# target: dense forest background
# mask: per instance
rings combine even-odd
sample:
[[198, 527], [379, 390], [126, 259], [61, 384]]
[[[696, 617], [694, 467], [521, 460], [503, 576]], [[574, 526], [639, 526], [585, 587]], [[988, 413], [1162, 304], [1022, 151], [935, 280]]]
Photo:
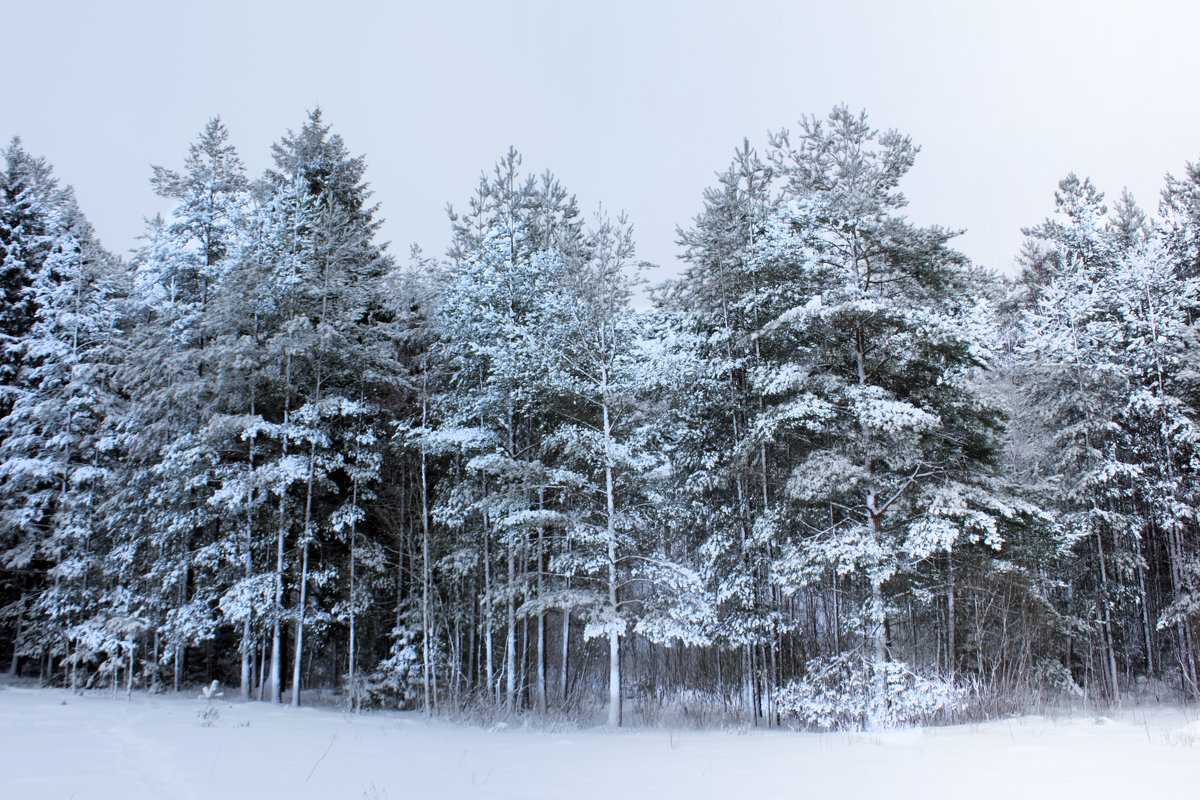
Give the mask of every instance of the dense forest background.
[[1200, 165], [1168, 178], [1154, 216], [1072, 174], [1057, 186], [1055, 216], [1028, 228], [1015, 280], [975, 266], [952, 248], [955, 231], [909, 223], [900, 186], [919, 148], [841, 106], [754, 146], [744, 141], [679, 235], [684, 271], [641, 301], [634, 233], [624, 217], [585, 212], [552, 174], [524, 175], [515, 149], [482, 174], [476, 194], [448, 212], [453, 244], [444, 256], [393, 257], [382, 242], [364, 164], [315, 112], [273, 146], [273, 168], [252, 181], [216, 118], [187, 149], [182, 169], [154, 167], [151, 184], [174, 210], [148, 221], [142, 246], [127, 260], [105, 251], [67, 188], [17, 139], [7, 148], [0, 186], [0, 653], [11, 673], [62, 686], [168, 690], [219, 680], [251, 698], [277, 702], [322, 694], [353, 707], [399, 705], [440, 713], [522, 714], [651, 723], [665, 713], [830, 727], [903, 721], [1073, 696], [1106, 703], [1143, 690], [1198, 694], [1200, 362]]

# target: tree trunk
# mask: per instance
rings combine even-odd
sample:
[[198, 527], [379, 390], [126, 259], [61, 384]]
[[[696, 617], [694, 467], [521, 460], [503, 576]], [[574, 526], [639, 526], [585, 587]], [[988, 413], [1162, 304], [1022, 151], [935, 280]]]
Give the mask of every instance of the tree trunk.
[[356, 474], [353, 482], [352, 501], [354, 512], [351, 522], [350, 544], [349, 597], [348, 609], [349, 619], [349, 631], [347, 680], [349, 691], [349, 705], [354, 712], [359, 711], [358, 684], [356, 673], [356, 598], [356, 531], [358, 488], [359, 481]]
[[[288, 489], [288, 482], [286, 476], [281, 477], [279, 492], [279, 508], [278, 515], [274, 602], [269, 685], [269, 696], [272, 703], [281, 703], [281, 628], [280, 619], [283, 609], [283, 576], [286, 521], [286, 501]], [[285, 396], [283, 420], [283, 432], [281, 444], [281, 461], [286, 461], [288, 453], [288, 428], [290, 424], [290, 377], [291, 353], [286, 356], [285, 369]]]
[[[609, 636], [609, 694], [608, 725], [616, 727], [622, 723], [621, 693], [620, 644], [617, 564], [618, 560], [615, 521], [615, 490], [613, 468], [614, 461], [611, 440], [611, 423], [607, 402], [602, 402], [602, 415], [606, 454], [605, 476], [606, 492], [607, 581], [608, 603], [611, 616]], [[607, 373], [602, 373], [601, 393], [607, 390]]]
[[273, 624], [269, 673], [268, 682], [268, 694], [270, 702], [277, 704], [281, 702], [281, 636], [280, 623], [277, 618]]
[[[488, 513], [485, 509], [483, 516], [483, 531], [484, 547], [483, 558], [485, 587], [484, 588], [484, 634], [483, 638], [485, 665], [485, 672], [487, 683], [486, 696], [494, 702], [497, 686], [494, 673], [493, 640], [493, 624], [492, 579], [490, 565], [490, 541]], [[487, 497], [487, 487], [485, 481], [483, 494]]]
[[1111, 685], [1112, 698], [1115, 703], [1120, 704], [1119, 674], [1116, 663], [1115, 650], [1110, 616], [1108, 579], [1106, 561], [1101, 532], [1097, 531], [1096, 536], [1097, 549], [1101, 580], [1101, 607], [1102, 611], [1101, 624], [1101, 633], [1103, 653], [1106, 662], [1107, 678]]
[[[536, 618], [536, 657], [537, 661], [536, 670], [535, 703], [539, 713], [545, 714], [547, 710], [546, 669], [546, 620], [544, 611], [539, 611]], [[540, 599], [543, 591], [543, 571], [544, 549], [543, 530], [539, 527], [538, 534], [537, 560], [538, 564], [537, 579], [537, 592]]]
[[[316, 441], [315, 436], [310, 445], [310, 455], [308, 467], [302, 547], [302, 567], [300, 585], [300, 602], [296, 621], [295, 652], [293, 666], [293, 685], [291, 705], [296, 708], [300, 703], [301, 669], [303, 653], [304, 627], [306, 615], [308, 564], [308, 551], [312, 533], [312, 510], [314, 490], [316, 461]], [[320, 419], [320, 407], [322, 396], [322, 364], [318, 362], [315, 378], [314, 404], [317, 409], [317, 419]], [[325, 315], [322, 311], [322, 321]]]
[[130, 701], [132, 696], [132, 686], [134, 674], [135, 656], [136, 645], [131, 641], [128, 646], [128, 662], [126, 688], [127, 692], [127, 701]]
[[887, 708], [889, 701], [887, 674], [887, 665], [886, 608], [882, 592], [881, 583], [878, 579], [871, 578], [871, 603], [873, 658], [876, 675], [876, 685], [880, 693], [875, 704], [877, 713], [881, 713]]
[[[254, 464], [254, 436], [251, 436], [248, 444], [247, 497], [244, 564], [245, 578], [249, 581], [252, 575], [253, 536]], [[253, 683], [252, 656], [253, 648], [251, 618], [251, 610], [247, 609], [242, 631], [241, 654], [240, 696], [243, 701], [249, 701]], [[252, 389], [249, 412], [252, 419], [256, 414], [256, 400]], [[257, 342], [257, 317], [256, 319], [255, 341]]]
[[252, 672], [252, 651], [253, 643], [251, 639], [251, 625], [249, 616], [243, 623], [241, 647], [240, 698], [247, 702], [250, 698], [253, 679]]
[[263, 699], [264, 689], [266, 682], [266, 673], [268, 656], [267, 645], [265, 640], [261, 642], [261, 647], [258, 656], [257, 699], [260, 703]]
[[510, 534], [507, 549], [508, 596], [506, 604], [507, 626], [505, 650], [505, 675], [506, 679], [505, 690], [505, 710], [507, 714], [511, 714], [515, 711], [516, 695], [516, 609], [514, 596], [516, 572], [514, 545]]
[[957, 663], [956, 654], [957, 650], [956, 633], [956, 588], [952, 554], [947, 554], [948, 583], [947, 590], [947, 650], [948, 672], [951, 682], [955, 679]]
[[570, 632], [570, 608], [564, 604], [562, 611], [561, 652], [561, 669], [559, 677], [559, 695], [562, 707], [565, 711], [568, 705], [569, 646]]
[[20, 608], [17, 618], [15, 628], [15, 634], [13, 638], [13, 651], [8, 672], [8, 677], [13, 678], [17, 676], [19, 664], [19, 656], [20, 642], [23, 631], [24, 614], [26, 599], [23, 593], [20, 603]]
[[300, 594], [298, 610], [295, 626], [295, 639], [292, 684], [291, 707], [298, 707], [300, 703], [301, 677], [303, 649], [303, 641], [307, 595], [308, 561], [308, 544], [307, 540], [302, 543], [302, 564], [300, 580]]
[[[431, 651], [430, 642], [431, 636], [430, 591], [431, 576], [430, 561], [430, 538], [426, 465], [426, 452], [424, 440], [422, 440], [420, 456], [422, 533], [422, 655], [423, 677], [424, 711], [427, 716], [432, 715], [433, 707], [431, 688]], [[423, 401], [422, 408], [422, 427], [427, 424], [427, 403]]]

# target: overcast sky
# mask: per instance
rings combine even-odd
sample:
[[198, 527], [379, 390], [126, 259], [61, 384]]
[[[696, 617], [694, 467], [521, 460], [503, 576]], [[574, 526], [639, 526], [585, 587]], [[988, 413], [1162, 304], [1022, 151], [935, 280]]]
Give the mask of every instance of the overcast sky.
[[319, 104], [353, 153], [363, 153], [394, 253], [403, 257], [412, 241], [439, 255], [448, 243], [447, 202], [464, 207], [483, 171], [515, 144], [530, 171], [552, 170], [585, 209], [625, 210], [634, 223], [641, 257], [675, 271], [675, 229], [699, 212], [702, 193], [745, 137], [762, 150], [767, 131], [792, 126], [804, 114], [824, 115], [838, 102], [867, 111], [874, 125], [909, 133], [923, 150], [904, 185], [913, 221], [966, 229], [957, 246], [979, 264], [1010, 271], [1021, 241], [1020, 229], [1051, 213], [1056, 182], [1070, 171], [1089, 176], [1114, 199], [1125, 186], [1152, 211], [1165, 174], [1200, 158], [1200, 45], [1200, 4], [1131, 2], [651, 2], [260, 3], [256, 2], [0, 2], [5, 87], [0, 99], [0, 136], [21, 135], [28, 150], [48, 158], [60, 179], [75, 186], [83, 208], [110, 249], [123, 252], [134, 246], [144, 218], [164, 208], [149, 188], [150, 164], [181, 167], [188, 146], [211, 116], [221, 115], [253, 176], [269, 164], [269, 145]]

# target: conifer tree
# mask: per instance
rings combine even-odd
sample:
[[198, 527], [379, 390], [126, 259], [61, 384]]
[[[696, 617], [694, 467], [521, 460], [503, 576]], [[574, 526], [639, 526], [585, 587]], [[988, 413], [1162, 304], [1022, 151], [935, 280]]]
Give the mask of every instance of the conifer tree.
[[122, 286], [119, 264], [101, 248], [91, 227], [77, 207], [71, 188], [60, 189], [44, 161], [28, 156], [15, 142], [9, 149], [4, 219], [9, 222], [6, 260], [10, 277], [23, 270], [28, 275], [12, 285], [26, 283], [9, 319], [25, 328], [4, 347], [11, 370], [4, 383], [5, 414], [0, 419], [0, 520], [3, 567], [17, 577], [13, 602], [4, 608], [4, 616], [15, 618], [13, 668], [20, 654], [62, 656], [73, 646], [75, 659], [101, 652], [116, 656], [114, 640], [122, 637], [106, 617], [113, 609], [105, 596], [105, 531], [102, 508], [113, 461], [105, 423], [121, 404], [111, 380], [120, 354], [118, 341]]
[[[450, 252], [454, 271], [440, 301], [438, 320], [444, 339], [440, 354], [449, 371], [442, 428], [461, 441], [469, 479], [444, 496], [451, 505], [438, 515], [443, 521], [465, 532], [467, 525], [477, 531], [483, 582], [484, 669], [489, 695], [497, 688], [492, 642], [497, 605], [504, 610], [504, 707], [511, 712], [518, 708], [518, 609], [532, 597], [541, 568], [529, 569], [532, 541], [544, 541], [552, 510], [545, 507], [545, 490], [562, 485], [540, 456], [548, 423], [546, 400], [535, 389], [537, 362], [536, 310], [540, 296], [552, 288], [555, 272], [582, 250], [582, 226], [575, 203], [549, 173], [540, 180], [520, 175], [521, 157], [511, 148], [490, 176], [483, 175], [467, 215], [450, 214], [455, 236]], [[502, 546], [503, 558], [493, 571], [493, 546]]]
[[225, 536], [232, 536], [238, 525], [210, 503], [225, 446], [223, 431], [210, 429], [209, 424], [230, 398], [218, 394], [215, 364], [219, 357], [211, 342], [223, 332], [215, 328], [219, 285], [230, 264], [247, 195], [244, 169], [220, 119], [213, 118], [189, 148], [183, 173], [155, 166], [151, 182], [158, 195], [176, 202], [169, 218], [152, 220], [133, 266], [138, 317], [129, 341], [139, 357], [125, 363], [120, 382], [134, 399], [118, 426], [123, 452], [132, 469], [113, 508], [117, 527], [129, 536], [128, 550], [151, 565], [136, 591], [155, 610], [154, 623], [163, 640], [162, 659], [173, 664], [175, 688], [184, 677], [186, 648], [211, 640], [219, 624], [218, 599], [230, 579], [224, 554]]
[[704, 193], [704, 208], [691, 229], [678, 231], [687, 268], [682, 280], [669, 284], [659, 303], [674, 322], [668, 345], [691, 365], [689, 379], [681, 383], [675, 407], [685, 420], [675, 441], [675, 469], [686, 478], [679, 496], [694, 517], [689, 526], [705, 533], [693, 544], [702, 560], [703, 572], [716, 595], [718, 614], [714, 635], [723, 645], [740, 649], [744, 700], [748, 709], [764, 696], [760, 683], [766, 672], [762, 650], [777, 635], [767, 586], [765, 552], [753, 542], [752, 531], [765, 510], [768, 466], [765, 449], [750, 442], [750, 424], [759, 403], [750, 381], [763, 355], [754, 334], [761, 324], [748, 300], [771, 290], [748, 268], [750, 254], [777, 199], [772, 167], [745, 141], [717, 183]]
[[971, 375], [987, 363], [987, 309], [962, 256], [948, 247], [952, 231], [914, 226], [899, 215], [906, 202], [898, 187], [918, 151], [907, 136], [872, 129], [864, 116], [838, 106], [826, 120], [804, 119], [797, 138], [785, 131], [773, 136], [771, 156], [785, 199], [754, 249], [750, 268], [776, 289], [748, 300], [759, 321], [764, 357], [753, 383], [764, 401], [752, 427], [752, 441], [787, 449], [789, 469], [785, 482], [764, 488], [771, 505], [753, 534], [774, 554], [770, 579], [789, 593], [834, 575], [849, 578], [863, 602], [857, 618], [867, 667], [874, 675], [873, 715], [888, 704], [887, 662], [896, 656], [889, 635], [889, 598], [907, 584], [927, 580], [924, 567], [934, 556], [976, 546], [999, 552], [1010, 534], [1032, 518], [1034, 509], [1009, 497], [997, 480], [1001, 414], [980, 396]]
[[[272, 239], [264, 262], [279, 290], [274, 325], [263, 341], [284, 375], [276, 401], [282, 404], [282, 415], [273, 431], [280, 442], [276, 601], [281, 602], [283, 551], [289, 533], [294, 533], [299, 559], [296, 587], [292, 704], [299, 705], [304, 638], [309, 620], [310, 558], [315, 545], [344, 530], [347, 513], [358, 516], [358, 508], [341, 508], [343, 491], [364, 491], [363, 480], [373, 483], [379, 476], [362, 451], [362, 414], [394, 377], [387, 332], [391, 321], [382, 298], [382, 279], [391, 271], [391, 260], [374, 240], [379, 226], [364, 177], [365, 159], [350, 156], [340, 136], [333, 134], [315, 109], [299, 132], [289, 133], [274, 148], [275, 168], [266, 174], [270, 195], [266, 212]], [[273, 633], [273, 691], [278, 692], [278, 630]], [[338, 573], [336, 566], [320, 564], [321, 583]], [[317, 607], [315, 620], [324, 626], [329, 609]]]
[[1189, 509], [1196, 491], [1193, 464], [1197, 427], [1191, 378], [1193, 327], [1198, 288], [1178, 250], [1178, 231], [1167, 230], [1165, 245], [1126, 194], [1111, 215], [1093, 183], [1070, 175], [1058, 184], [1056, 216], [1026, 231], [1052, 264], [1038, 302], [1024, 313], [1022, 357], [1031, 400], [1044, 420], [1044, 459], [1059, 489], [1055, 502], [1074, 548], [1074, 613], [1096, 630], [1104, 690], [1113, 698], [1121, 697], [1121, 662], [1137, 658], [1152, 673], [1177, 666], [1186, 692], [1196, 692], [1195, 603], [1193, 521]]

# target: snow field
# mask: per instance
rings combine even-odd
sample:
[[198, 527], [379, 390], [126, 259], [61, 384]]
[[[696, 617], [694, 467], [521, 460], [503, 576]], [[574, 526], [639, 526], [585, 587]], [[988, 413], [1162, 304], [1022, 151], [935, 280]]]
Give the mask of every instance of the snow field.
[[1112, 716], [1033, 717], [943, 728], [899, 730], [879, 734], [809, 733], [761, 729], [748, 731], [592, 730], [550, 733], [513, 727], [489, 730], [426, 720], [414, 713], [387, 712], [352, 715], [333, 710], [217, 700], [211, 726], [203, 725], [207, 702], [188, 694], [177, 697], [135, 695], [130, 702], [102, 692], [80, 696], [64, 691], [12, 687], [0, 690], [0, 798], [6, 800], [77, 799], [289, 798], [396, 800], [414, 798], [606, 798], [1043, 798], [1195, 797], [1200, 789], [1200, 724], [1187, 709], [1160, 707], [1116, 711]]

